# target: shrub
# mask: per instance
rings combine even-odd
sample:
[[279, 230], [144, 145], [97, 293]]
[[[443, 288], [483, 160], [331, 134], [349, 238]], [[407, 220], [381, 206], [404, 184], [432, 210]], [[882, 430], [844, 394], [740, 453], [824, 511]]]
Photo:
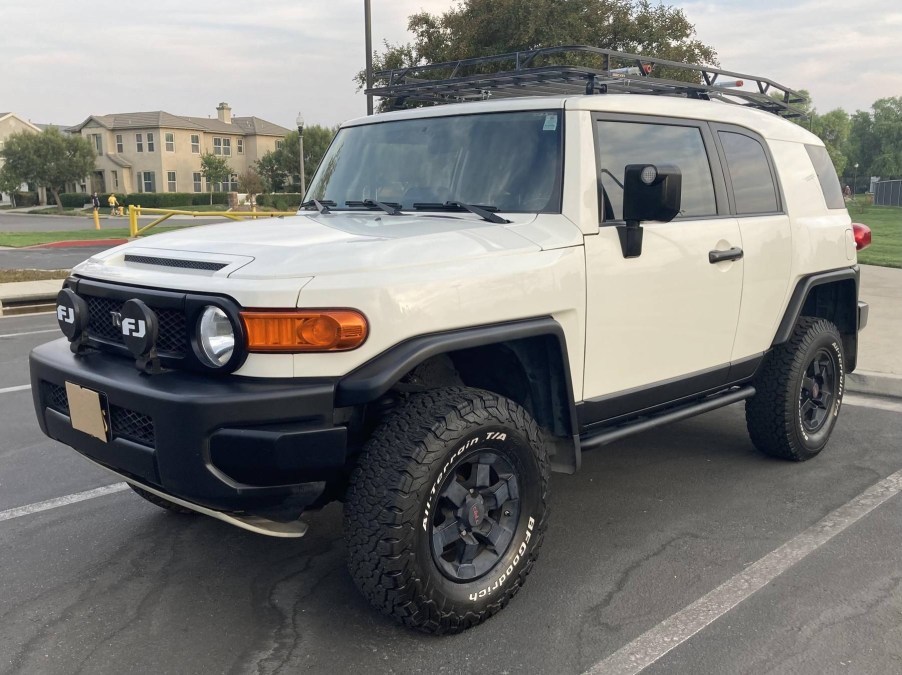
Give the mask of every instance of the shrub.
[[263, 207], [272, 207], [278, 210], [295, 210], [300, 206], [302, 197], [301, 193], [272, 193], [256, 195], [256, 205]]
[[16, 192], [13, 194], [15, 202], [17, 208], [35, 206], [39, 205], [39, 200], [37, 192]]

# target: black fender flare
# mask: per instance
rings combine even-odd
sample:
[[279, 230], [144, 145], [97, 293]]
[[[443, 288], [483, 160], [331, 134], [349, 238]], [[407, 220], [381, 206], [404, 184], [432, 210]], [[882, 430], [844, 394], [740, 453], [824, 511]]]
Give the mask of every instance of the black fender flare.
[[406, 374], [431, 357], [467, 349], [540, 337], [550, 338], [555, 344], [554, 351], [559, 354], [560, 363], [548, 365], [561, 370], [559, 399], [561, 418], [564, 433], [555, 445], [556, 453], [552, 463], [557, 470], [572, 473], [578, 469], [580, 462], [578, 426], [566, 340], [562, 326], [550, 316], [477, 326], [415, 336], [387, 349], [339, 380], [335, 393], [335, 406], [340, 407], [362, 405], [376, 400], [385, 394]]
[[773, 340], [772, 347], [784, 343], [789, 340], [811, 290], [817, 286], [842, 281], [850, 280], [854, 281], [856, 290], [855, 297], [857, 301], [860, 276], [860, 270], [857, 265], [851, 267], [813, 274], [799, 280], [794, 290]]

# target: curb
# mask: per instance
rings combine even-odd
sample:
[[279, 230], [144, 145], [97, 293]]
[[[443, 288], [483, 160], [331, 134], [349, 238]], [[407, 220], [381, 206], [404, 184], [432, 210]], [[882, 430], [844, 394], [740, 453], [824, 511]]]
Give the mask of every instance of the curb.
[[898, 398], [902, 398], [902, 375], [859, 370], [848, 375], [846, 381], [846, 390], [850, 392]]
[[114, 239], [64, 240], [22, 247], [24, 249], [68, 248], [116, 246], [127, 243], [130, 240], [122, 238], [116, 238]]

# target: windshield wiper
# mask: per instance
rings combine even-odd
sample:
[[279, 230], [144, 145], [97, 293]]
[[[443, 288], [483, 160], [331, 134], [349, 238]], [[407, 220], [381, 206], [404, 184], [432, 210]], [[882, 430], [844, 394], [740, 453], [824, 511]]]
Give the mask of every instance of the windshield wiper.
[[312, 199], [301, 204], [301, 208], [310, 209], [308, 208], [313, 207], [321, 214], [326, 214], [330, 213], [329, 206], [336, 206], [336, 203], [332, 200], [326, 200], [320, 201], [316, 199]]
[[482, 205], [472, 205], [454, 201], [449, 201], [442, 203], [414, 203], [413, 208], [419, 210], [461, 210], [468, 211], [483, 218], [486, 221], [498, 224], [509, 224], [511, 221], [505, 219], [492, 212], [498, 210], [497, 207]]
[[390, 215], [404, 215], [400, 208], [401, 204], [389, 202], [387, 203], [376, 200], [369, 199], [365, 199], [361, 201], [346, 201], [344, 205], [351, 207], [356, 207], [363, 206], [369, 208], [378, 208]]

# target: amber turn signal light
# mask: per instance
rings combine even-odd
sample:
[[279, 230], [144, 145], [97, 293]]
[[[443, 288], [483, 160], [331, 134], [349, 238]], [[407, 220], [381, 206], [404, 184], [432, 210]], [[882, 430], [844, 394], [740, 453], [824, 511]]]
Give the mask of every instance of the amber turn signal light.
[[353, 310], [314, 310], [258, 311], [251, 310], [240, 313], [246, 331], [248, 352], [288, 352], [345, 351], [357, 348], [365, 341], [368, 333], [367, 321], [363, 315]]

